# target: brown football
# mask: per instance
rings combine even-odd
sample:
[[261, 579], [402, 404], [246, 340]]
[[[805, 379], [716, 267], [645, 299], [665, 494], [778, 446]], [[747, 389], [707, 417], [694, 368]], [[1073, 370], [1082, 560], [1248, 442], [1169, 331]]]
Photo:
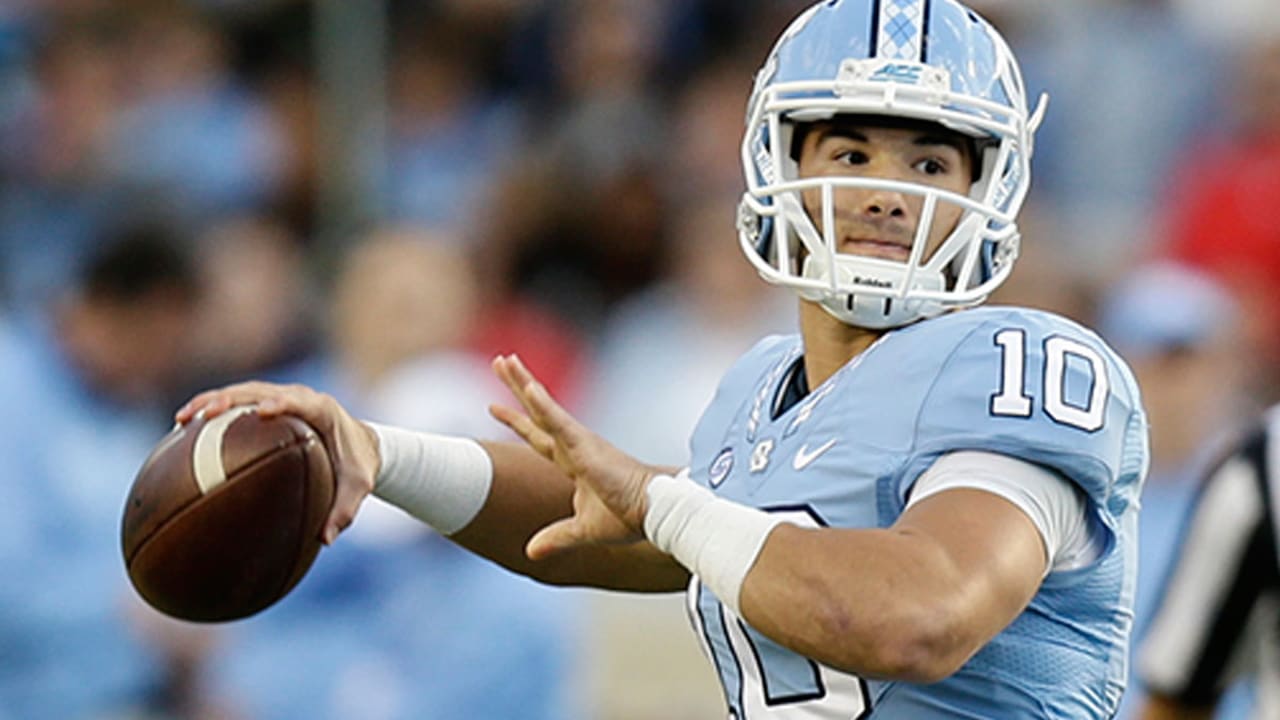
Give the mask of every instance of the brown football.
[[316, 431], [298, 417], [284, 415], [263, 419], [249, 407], [237, 407], [206, 421], [200, 417], [176, 428], [156, 446], [135, 477], [124, 508], [121, 535], [123, 557], [132, 583], [142, 597], [155, 608], [178, 619], [206, 622], [228, 621], [253, 615], [284, 597], [306, 574], [321, 547], [320, 535], [334, 497], [334, 477], [327, 453]]

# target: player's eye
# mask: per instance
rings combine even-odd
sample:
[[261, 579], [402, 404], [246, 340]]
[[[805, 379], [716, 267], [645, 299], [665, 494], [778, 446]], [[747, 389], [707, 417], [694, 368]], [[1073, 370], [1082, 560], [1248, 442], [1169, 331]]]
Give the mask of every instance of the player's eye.
[[914, 166], [916, 170], [925, 174], [933, 176], [946, 174], [949, 170], [948, 165], [940, 159], [932, 157], [918, 161]]
[[839, 152], [834, 159], [839, 163], [847, 165], [864, 165], [869, 161], [869, 157], [863, 152], [859, 150], [847, 150]]

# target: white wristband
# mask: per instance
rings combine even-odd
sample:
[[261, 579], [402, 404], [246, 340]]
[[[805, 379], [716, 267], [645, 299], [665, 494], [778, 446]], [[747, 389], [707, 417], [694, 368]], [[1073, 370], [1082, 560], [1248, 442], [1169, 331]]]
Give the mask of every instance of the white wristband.
[[462, 529], [473, 520], [485, 503], [492, 483], [493, 471], [492, 458], [475, 440], [412, 431], [370, 422], [370, 426], [378, 436], [381, 465], [375, 484], [374, 494], [424, 522], [446, 536]]
[[676, 477], [661, 475], [653, 477], [646, 490], [648, 506], [644, 522], [645, 534], [656, 547], [669, 554], [700, 578], [703, 585], [714, 593], [721, 602], [741, 618], [739, 598], [745, 577], [755, 562], [769, 534], [782, 520], [762, 511], [716, 497], [711, 491], [691, 481], [685, 469]]

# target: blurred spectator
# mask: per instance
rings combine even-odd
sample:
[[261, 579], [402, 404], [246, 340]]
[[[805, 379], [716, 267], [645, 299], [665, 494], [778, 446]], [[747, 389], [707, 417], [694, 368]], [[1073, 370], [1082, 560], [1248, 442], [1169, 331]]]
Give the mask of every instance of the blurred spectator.
[[316, 41], [315, 17], [316, 3], [303, 3], [292, 0], [207, 0], [202, 4], [218, 6], [218, 28], [223, 31], [236, 87], [245, 89], [269, 117], [280, 147], [272, 157], [278, 164], [271, 169], [275, 189], [269, 207], [269, 212], [304, 240], [318, 232], [318, 171], [323, 153], [319, 128], [325, 120], [319, 97], [316, 63], [324, 51]]
[[[733, 211], [741, 191], [741, 169], [737, 159], [743, 107], [756, 60], [737, 62], [730, 58], [689, 78], [673, 102], [674, 116], [664, 164], [658, 281], [619, 300], [600, 321], [595, 369], [587, 386], [584, 412], [593, 425], [622, 448], [677, 466], [687, 463], [687, 438], [725, 368], [761, 335], [794, 326], [794, 304], [770, 291], [741, 260], [736, 244]], [[723, 713], [723, 699], [696, 643], [689, 636], [682, 598], [593, 595], [586, 600], [589, 609], [584, 682], [596, 717], [612, 720], [694, 720]], [[653, 362], [654, 347], [680, 347], [680, 363]], [[630, 400], [605, 404], [598, 399], [619, 393]], [[659, 409], [661, 417], [645, 422], [645, 413]]]
[[1269, 0], [1219, 0], [1213, 3], [1205, 3], [1198, 0], [1170, 0], [1172, 4], [1192, 31], [1202, 38], [1227, 48], [1251, 43], [1280, 35], [1280, 15], [1276, 14], [1274, 4]]
[[109, 170], [124, 184], [163, 192], [185, 215], [196, 218], [256, 208], [266, 202], [278, 186], [283, 148], [278, 129], [260, 101], [231, 75], [224, 38], [198, 10], [178, 2], [147, 2], [138, 4], [124, 31], [121, 70], [126, 103], [110, 138], [106, 160]]
[[[1134, 249], [1153, 240], [1145, 234], [1169, 175], [1184, 166], [1187, 144], [1215, 122], [1216, 114], [1205, 109], [1215, 107], [1221, 60], [1216, 50], [1190, 33], [1166, 0], [1081, 0], [1077, 2], [1044, 2], [1003, 9], [1000, 15], [1016, 21], [1010, 42], [1021, 59], [1030, 93], [1048, 92], [1050, 99], [1043, 126], [1037, 136], [1033, 195], [1045, 208], [1072, 225], [1072, 233], [1063, 237], [1073, 261], [1100, 272], [1131, 259]], [[1178, 68], [1175, 81], [1170, 76], [1171, 68]]]
[[[475, 26], [438, 9], [410, 16], [399, 32], [390, 68], [390, 143], [385, 193], [391, 216], [397, 220], [463, 231], [471, 226], [488, 196], [487, 190], [498, 170], [507, 166], [512, 156], [512, 149], [520, 144], [521, 118], [514, 103], [495, 94], [483, 72], [483, 45], [476, 43]], [[464, 234], [457, 234], [457, 240], [469, 240]]]
[[279, 184], [285, 148], [280, 131], [265, 107], [231, 76], [223, 37], [203, 16], [181, 3], [124, 3], [58, 3], [43, 11], [26, 75], [28, 86], [0, 116], [0, 259], [10, 303], [22, 309], [46, 301], [50, 289], [69, 284], [67, 270], [112, 226], [136, 222], [136, 215], [188, 223], [267, 202]]
[[0, 328], [0, 398], [11, 411], [0, 435], [0, 561], [6, 572], [0, 591], [0, 718], [43, 719], [127, 717], [137, 715], [204, 717], [203, 700], [193, 679], [206, 638], [179, 631], [136, 600], [126, 578], [118, 541], [122, 503], [134, 474], [170, 423], [169, 412], [186, 366], [187, 330], [195, 312], [196, 286], [191, 266], [166, 233], [144, 230], [123, 233], [86, 259], [75, 286], [43, 313]]
[[[737, 195], [711, 194], [687, 198], [672, 221], [673, 234], [668, 246], [669, 280], [633, 297], [610, 316], [600, 342], [595, 376], [590, 386], [588, 408], [583, 414], [602, 435], [628, 453], [654, 458], [656, 462], [683, 467], [688, 461], [687, 439], [723, 372], [762, 335], [785, 332], [797, 325], [795, 306], [783, 301], [740, 260], [732, 214]], [[653, 361], [656, 348], [679, 348], [680, 362], [674, 365]], [[655, 415], [645, 422], [647, 411]]]
[[205, 292], [197, 322], [191, 333], [200, 372], [199, 384], [206, 386], [254, 377], [269, 378], [287, 375], [299, 380], [304, 373], [316, 373], [319, 327], [323, 320], [313, 309], [317, 294], [310, 277], [310, 265], [302, 243], [278, 220], [265, 215], [228, 216], [212, 226], [197, 239], [198, 267]]
[[[669, 140], [669, 173], [663, 176], [660, 281], [620, 302], [606, 317], [597, 347], [597, 371], [589, 389], [585, 416], [595, 429], [627, 452], [679, 467], [687, 463], [687, 439], [725, 369], [761, 336], [795, 328], [795, 309], [789, 298], [779, 299], [740, 259], [733, 211], [743, 189], [738, 147], [743, 119], [740, 111], [750, 90], [750, 64], [730, 57], [692, 77], [673, 100], [673, 120]], [[652, 361], [652, 347], [681, 347], [682, 361], [676, 369]], [[641, 422], [644, 410], [662, 408], [660, 420]]]
[[115, 113], [119, 106], [118, 44], [107, 17], [63, 18], [45, 31], [33, 51], [27, 75], [30, 87], [19, 95], [0, 133], [0, 248], [0, 268], [9, 304], [23, 310], [45, 305], [60, 288], [72, 285], [77, 259], [90, 251], [117, 200], [102, 160]]
[[665, 157], [654, 149], [663, 146], [662, 106], [653, 88], [668, 4], [633, 0], [576, 0], [550, 4], [551, 52], [557, 103], [541, 113], [527, 152], [510, 165], [498, 191], [496, 212], [487, 217], [486, 239], [498, 269], [516, 289], [529, 293], [589, 335], [598, 330], [604, 308], [652, 282], [657, 274], [661, 236], [660, 177]]
[[[377, 231], [350, 255], [334, 300], [333, 326], [336, 358], [353, 393], [365, 399], [370, 412], [413, 428], [441, 432], [465, 432], [487, 438], [502, 430], [487, 414], [488, 404], [506, 399], [506, 391], [488, 369], [488, 358], [466, 349], [482, 300], [470, 259], [447, 234], [404, 228]], [[423, 389], [431, 388], [431, 397], [424, 402]]]
[[1241, 408], [1245, 400], [1240, 341], [1241, 314], [1224, 286], [1200, 270], [1168, 262], [1154, 262], [1130, 270], [1103, 294], [1097, 327], [1106, 340], [1130, 362], [1141, 383], [1151, 426], [1152, 467], [1150, 487], [1158, 486], [1161, 479], [1186, 471], [1186, 463], [1211, 435], [1221, 432], [1243, 409], [1255, 411], [1259, 408]]
[[1280, 287], [1280, 158], [1280, 35], [1265, 44], [1251, 46], [1240, 56], [1234, 76], [1233, 131], [1227, 138], [1209, 138], [1186, 152], [1194, 161], [1194, 172], [1180, 174], [1166, 207], [1168, 241], [1166, 251], [1170, 256], [1208, 270], [1232, 288], [1244, 308], [1249, 356], [1258, 357], [1271, 369], [1258, 390], [1269, 400], [1280, 398], [1280, 346], [1280, 300], [1275, 288]]
[[[689, 78], [672, 105], [670, 137], [672, 150], [667, 162], [670, 172], [664, 175], [664, 200], [669, 206], [687, 195], [725, 192], [739, 193], [744, 191], [740, 156], [741, 130], [744, 120], [741, 108], [746, 105], [751, 88], [750, 79], [758, 61], [753, 57], [735, 55], [722, 58], [702, 68]], [[727, 207], [736, 207], [736, 201], [731, 198]]]
[[482, 356], [492, 358], [500, 354], [518, 353], [527, 366], [538, 370], [542, 382], [570, 408], [580, 402], [584, 377], [588, 374], [590, 365], [588, 341], [575, 326], [530, 294], [493, 292], [493, 283], [485, 283], [485, 300], [472, 333], [469, 347]]
[[[1245, 377], [1240, 362], [1240, 315], [1227, 290], [1204, 273], [1171, 263], [1153, 263], [1128, 272], [1103, 294], [1097, 326], [1100, 333], [1130, 364], [1138, 380], [1149, 419], [1152, 463], [1141, 499], [1138, 576], [1135, 605], [1135, 631], [1130, 658], [1135, 658], [1159, 601], [1160, 589], [1196, 488], [1197, 477], [1212, 450], [1234, 429], [1238, 415], [1251, 412], [1245, 398]], [[1141, 679], [1135, 674], [1131, 679], [1118, 718], [1134, 717], [1144, 698]]]
[[[575, 595], [538, 586], [460, 550], [401, 512], [371, 497], [346, 541], [325, 549], [305, 579], [277, 606], [236, 626], [219, 654], [212, 684], [228, 697], [236, 698], [237, 710], [253, 720], [360, 717], [364, 720], [522, 717], [537, 720], [567, 720], [578, 716], [569, 680], [576, 654]], [[361, 240], [344, 260], [334, 292], [333, 340], [327, 388], [369, 417], [427, 431], [468, 432], [481, 437], [498, 434], [501, 426], [484, 418], [487, 404], [503, 397], [484, 360], [459, 348], [472, 322], [470, 309], [476, 292], [470, 268], [455, 242], [439, 235], [403, 228], [380, 230]]]

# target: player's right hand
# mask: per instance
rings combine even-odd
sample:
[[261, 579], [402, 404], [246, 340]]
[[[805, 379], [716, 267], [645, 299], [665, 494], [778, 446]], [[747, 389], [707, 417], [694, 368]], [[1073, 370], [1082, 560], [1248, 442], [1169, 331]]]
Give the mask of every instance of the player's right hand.
[[302, 385], [282, 385], [254, 381], [231, 385], [197, 394], [175, 413], [176, 421], [184, 424], [199, 414], [211, 418], [235, 406], [256, 405], [258, 414], [267, 417], [290, 414], [301, 418], [319, 433], [329, 455], [335, 474], [336, 489], [333, 507], [322, 531], [322, 540], [329, 545], [353, 521], [361, 503], [372, 492], [381, 462], [376, 434], [369, 426], [355, 419], [331, 396]]
[[528, 542], [525, 553], [532, 559], [538, 560], [559, 552], [586, 545], [629, 543], [644, 539], [643, 520], [647, 508], [646, 485], [660, 469], [645, 464], [626, 454], [580, 423], [554, 400], [542, 385], [515, 355], [495, 357], [493, 368], [523, 406], [524, 413], [501, 406], [490, 406], [491, 413], [523, 439], [535, 451], [558, 465], [574, 483], [573, 514], [539, 530]]

